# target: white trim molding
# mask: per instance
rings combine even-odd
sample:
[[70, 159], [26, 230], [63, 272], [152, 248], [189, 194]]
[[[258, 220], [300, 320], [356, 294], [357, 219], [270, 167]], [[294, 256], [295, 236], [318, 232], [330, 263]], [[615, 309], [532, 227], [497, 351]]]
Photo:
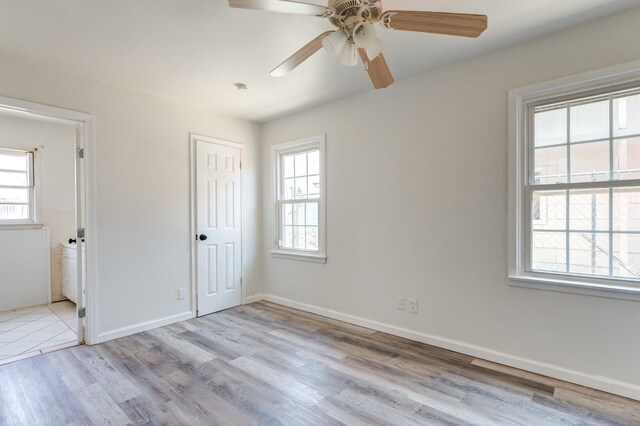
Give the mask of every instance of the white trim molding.
[[97, 343], [102, 343], [119, 338], [139, 333], [161, 327], [183, 321], [194, 318], [195, 317], [194, 312], [191, 311], [169, 316], [155, 320], [147, 321], [109, 331], [98, 334]]
[[255, 295], [247, 296], [245, 300], [244, 299], [244, 304], [249, 304], [258, 302], [262, 300], [264, 300], [262, 294], [257, 294]]
[[327, 260], [326, 256], [309, 253], [293, 253], [290, 251], [284, 250], [274, 249], [270, 251], [272, 257], [277, 258], [293, 260], [305, 261], [319, 263], [325, 264]]
[[542, 277], [538, 274], [532, 273], [530, 274], [515, 276], [509, 276], [509, 285], [513, 287], [519, 287], [537, 290], [543, 290], [592, 296], [604, 297], [616, 299], [640, 301], [640, 288], [634, 288], [627, 286], [618, 286], [611, 283], [602, 284], [596, 279], [583, 279], [579, 281], [573, 280], [571, 276], [565, 275], [559, 275], [553, 278]]
[[[615, 278], [532, 272], [529, 267], [528, 232], [528, 209], [525, 201], [527, 172], [530, 160], [527, 141], [531, 133], [530, 109], [542, 102], [559, 102], [564, 100], [640, 86], [640, 61], [633, 62], [513, 90], [509, 91], [508, 201], [508, 285], [515, 287], [526, 287], [542, 290], [548, 290], [622, 299], [640, 300], [640, 287], [637, 282]], [[607, 184], [618, 185], [614, 182]]]
[[483, 347], [439, 336], [432, 335], [417, 331], [380, 322], [356, 316], [325, 308], [307, 304], [270, 294], [253, 295], [251, 303], [263, 300], [363, 327], [460, 353], [512, 367], [610, 393], [633, 399], [640, 400], [640, 386], [601, 376], [593, 375], [551, 364], [517, 356]]

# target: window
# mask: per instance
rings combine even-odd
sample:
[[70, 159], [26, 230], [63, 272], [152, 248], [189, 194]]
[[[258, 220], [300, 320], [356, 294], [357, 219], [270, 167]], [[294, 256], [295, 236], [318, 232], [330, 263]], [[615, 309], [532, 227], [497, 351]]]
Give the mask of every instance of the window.
[[627, 75], [624, 82], [610, 76], [552, 83], [512, 92], [511, 136], [514, 141], [510, 163], [510, 213], [514, 215], [510, 228], [510, 278], [516, 281], [552, 285], [556, 284], [598, 292], [614, 291], [619, 293], [640, 292], [640, 70], [633, 79]]
[[324, 137], [317, 137], [299, 141], [277, 145], [273, 149], [273, 157], [275, 172], [275, 191], [277, 226], [276, 248], [272, 251], [273, 256], [321, 262], [326, 261], [324, 242]]
[[0, 149], [0, 224], [22, 224], [34, 222], [33, 205], [34, 195], [33, 162], [33, 153], [24, 151], [4, 149]]

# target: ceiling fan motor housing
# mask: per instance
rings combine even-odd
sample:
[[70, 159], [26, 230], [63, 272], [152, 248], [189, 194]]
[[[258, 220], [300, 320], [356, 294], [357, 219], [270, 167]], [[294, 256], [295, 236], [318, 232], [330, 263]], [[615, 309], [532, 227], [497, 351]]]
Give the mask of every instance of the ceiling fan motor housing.
[[352, 17], [361, 18], [362, 21], [366, 21], [373, 22], [378, 21], [382, 13], [381, 0], [329, 0], [328, 7], [336, 11], [334, 15], [329, 18], [333, 25], [339, 28], [345, 28], [345, 19]]

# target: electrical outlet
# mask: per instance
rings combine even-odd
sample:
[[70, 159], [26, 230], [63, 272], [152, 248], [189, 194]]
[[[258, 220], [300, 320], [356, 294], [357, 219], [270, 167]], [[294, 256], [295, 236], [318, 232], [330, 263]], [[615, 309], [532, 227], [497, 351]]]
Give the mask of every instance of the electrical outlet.
[[187, 294], [187, 289], [185, 288], [179, 288], [178, 291], [178, 300], [182, 300], [186, 298]]
[[408, 307], [408, 311], [411, 313], [417, 313], [418, 311], [418, 300], [413, 298], [408, 298], [407, 301]]
[[403, 297], [398, 297], [397, 302], [397, 309], [400, 310], [405, 310], [405, 298]]

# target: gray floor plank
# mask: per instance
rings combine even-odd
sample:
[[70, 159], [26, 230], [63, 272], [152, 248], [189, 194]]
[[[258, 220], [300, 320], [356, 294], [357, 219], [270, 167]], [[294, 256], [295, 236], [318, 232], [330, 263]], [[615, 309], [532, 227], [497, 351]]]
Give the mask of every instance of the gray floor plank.
[[0, 425], [74, 425], [103, 424], [126, 425], [510, 425], [640, 425], [640, 403], [631, 400], [481, 360], [468, 356], [270, 303], [260, 302], [89, 347], [75, 347], [0, 366]]

